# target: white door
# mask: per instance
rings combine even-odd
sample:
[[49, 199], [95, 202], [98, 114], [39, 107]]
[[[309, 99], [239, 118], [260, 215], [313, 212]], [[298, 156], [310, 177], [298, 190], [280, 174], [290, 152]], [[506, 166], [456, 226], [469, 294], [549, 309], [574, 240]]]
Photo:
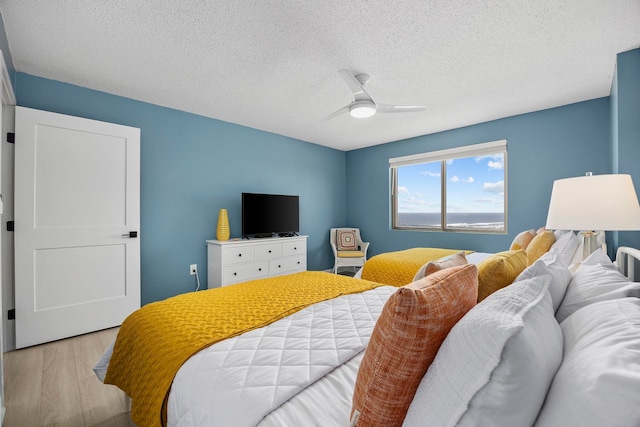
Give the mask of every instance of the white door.
[[16, 107], [15, 140], [15, 275], [16, 347], [20, 348], [120, 325], [127, 315], [140, 307], [140, 298], [139, 221], [139, 164], [140, 160], [139, 129], [20, 107]]

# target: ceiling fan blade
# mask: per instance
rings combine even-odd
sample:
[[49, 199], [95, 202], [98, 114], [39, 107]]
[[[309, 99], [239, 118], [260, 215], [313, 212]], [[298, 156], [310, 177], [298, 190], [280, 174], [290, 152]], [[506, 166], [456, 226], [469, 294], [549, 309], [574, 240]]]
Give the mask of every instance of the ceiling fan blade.
[[341, 108], [333, 113], [325, 117], [323, 120], [329, 120], [333, 118], [349, 112], [349, 108], [351, 104]]
[[345, 69], [340, 69], [339, 73], [345, 81], [351, 90], [356, 100], [371, 99], [370, 95], [366, 91], [363, 86], [354, 76], [350, 71]]
[[376, 107], [376, 112], [383, 113], [393, 113], [412, 112], [425, 111], [427, 107], [422, 106], [398, 105], [376, 104], [377, 108]]

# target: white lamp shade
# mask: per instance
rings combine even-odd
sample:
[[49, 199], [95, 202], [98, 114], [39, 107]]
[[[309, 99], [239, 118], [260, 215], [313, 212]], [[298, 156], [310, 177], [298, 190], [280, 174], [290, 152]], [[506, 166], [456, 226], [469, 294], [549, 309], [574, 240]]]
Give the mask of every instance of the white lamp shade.
[[640, 207], [633, 183], [630, 175], [620, 174], [610, 174], [579, 177], [558, 180], [554, 182], [547, 219], [546, 228], [558, 230], [640, 230]]

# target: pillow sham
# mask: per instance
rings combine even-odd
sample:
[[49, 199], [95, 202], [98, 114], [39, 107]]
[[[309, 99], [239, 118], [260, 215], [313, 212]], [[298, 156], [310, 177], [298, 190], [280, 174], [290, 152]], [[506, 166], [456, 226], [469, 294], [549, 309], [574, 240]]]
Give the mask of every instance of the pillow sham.
[[338, 251], [354, 251], [358, 249], [356, 237], [356, 234], [354, 230], [336, 230], [336, 246]]
[[562, 337], [559, 325], [554, 319], [549, 288], [550, 276], [538, 276], [530, 279], [522, 280], [496, 292], [468, 312], [452, 329], [442, 345], [436, 357], [419, 386], [405, 420], [405, 426], [425, 426], [425, 419], [432, 426], [517, 426], [532, 425], [542, 405], [554, 375], [562, 359]]
[[570, 316], [561, 326], [564, 338], [564, 359], [552, 382], [547, 398], [540, 412], [536, 426], [565, 426], [570, 425], [592, 427], [615, 425], [620, 426], [640, 426], [640, 357], [640, 300], [636, 298], [624, 298], [594, 303], [581, 309]]
[[[581, 231], [577, 231], [577, 236], [580, 242], [578, 247], [572, 259], [570, 264], [578, 264], [585, 260], [584, 255], [583, 257], [584, 241], [583, 236]], [[606, 241], [605, 231], [596, 231], [596, 247], [601, 248], [605, 245]]]
[[527, 256], [525, 250], [516, 250], [514, 251], [506, 251], [495, 254], [485, 259], [478, 264], [478, 303], [496, 291], [511, 284], [515, 279], [527, 266]]
[[566, 292], [568, 285], [572, 278], [572, 275], [562, 257], [556, 251], [552, 249], [541, 257], [532, 265], [528, 267], [516, 278], [514, 282], [529, 279], [536, 276], [540, 276], [546, 274], [550, 276], [551, 280], [549, 288], [549, 292], [551, 296], [554, 314], [557, 311]]
[[531, 242], [527, 247], [526, 252], [527, 250], [528, 264], [530, 265], [534, 263], [537, 259], [549, 250], [555, 241], [555, 236], [553, 231], [546, 230], [539, 233], [535, 236]]
[[525, 249], [536, 235], [535, 229], [532, 229], [523, 231], [516, 235], [510, 246], [509, 250], [514, 250]]
[[581, 263], [581, 265], [596, 265], [600, 264], [604, 267], [616, 269], [617, 271], [617, 268], [607, 254], [600, 248], [598, 248], [593, 252], [586, 258]]
[[362, 426], [392, 426], [401, 425], [419, 383], [451, 328], [465, 313], [475, 305], [477, 297], [477, 268], [473, 263], [439, 271], [397, 290], [387, 301], [375, 326], [357, 374], [351, 414], [352, 425]]
[[570, 282], [564, 297], [556, 313], [556, 319], [560, 323], [579, 309], [583, 307], [599, 301], [618, 299], [628, 297], [640, 297], [640, 283], [636, 282], [632, 282], [615, 268], [600, 264], [583, 264], [578, 268]]
[[414, 282], [423, 278], [433, 273], [444, 269], [463, 265], [468, 264], [465, 252], [461, 251], [457, 253], [440, 259], [435, 261], [431, 261], [423, 265], [413, 278]]
[[572, 231], [568, 231], [564, 233], [558, 235], [557, 231], [553, 233], [556, 239], [549, 250], [550, 251], [556, 251], [560, 256], [565, 264], [569, 266], [577, 250], [580, 245], [580, 240]]

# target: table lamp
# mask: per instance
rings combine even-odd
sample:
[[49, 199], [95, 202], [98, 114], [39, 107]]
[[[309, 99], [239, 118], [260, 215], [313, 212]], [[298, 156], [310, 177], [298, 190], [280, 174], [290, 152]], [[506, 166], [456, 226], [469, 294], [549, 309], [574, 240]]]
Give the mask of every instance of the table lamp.
[[626, 174], [615, 174], [593, 175], [589, 172], [586, 176], [558, 180], [554, 181], [546, 225], [546, 229], [559, 230], [582, 230], [583, 240], [583, 259], [595, 250], [597, 245], [596, 230], [612, 231], [635, 230], [640, 230], [640, 207], [631, 176]]

